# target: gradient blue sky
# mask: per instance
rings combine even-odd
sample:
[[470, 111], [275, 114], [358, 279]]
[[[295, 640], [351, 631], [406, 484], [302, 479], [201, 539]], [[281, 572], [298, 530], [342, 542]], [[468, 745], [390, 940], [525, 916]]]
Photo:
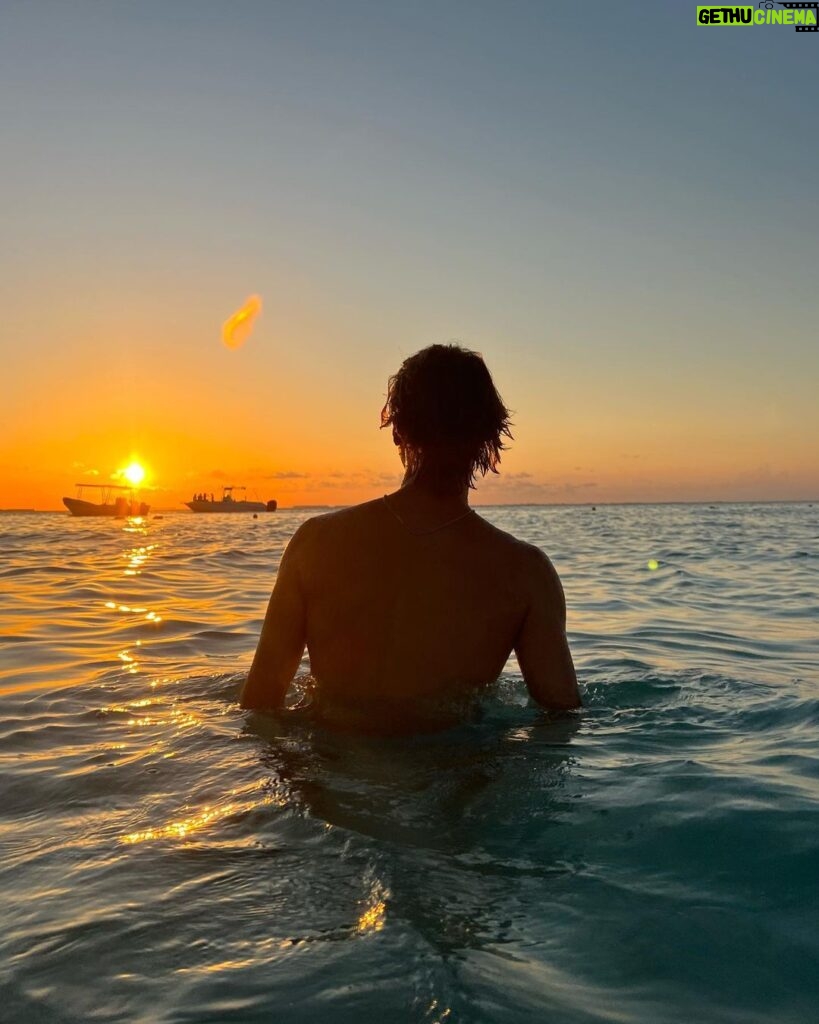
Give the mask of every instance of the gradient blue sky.
[[[688, 2], [459, 3], [89, 2], [6, 2], [0, 9], [0, 125], [4, 244], [0, 250], [0, 363], [7, 386], [0, 415], [0, 503], [54, 507], [81, 467], [107, 474], [133, 451], [147, 462], [160, 503], [236, 474], [289, 502], [352, 501], [382, 493], [396, 471], [394, 450], [376, 426], [385, 382], [402, 358], [426, 344], [455, 339], [484, 353], [516, 421], [516, 444], [504, 461], [505, 475], [478, 490], [479, 502], [819, 497], [819, 439], [816, 269], [819, 240], [817, 97], [819, 36], [781, 28], [699, 28]], [[264, 296], [265, 310], [247, 346], [232, 354], [219, 345], [219, 324], [252, 291]]]

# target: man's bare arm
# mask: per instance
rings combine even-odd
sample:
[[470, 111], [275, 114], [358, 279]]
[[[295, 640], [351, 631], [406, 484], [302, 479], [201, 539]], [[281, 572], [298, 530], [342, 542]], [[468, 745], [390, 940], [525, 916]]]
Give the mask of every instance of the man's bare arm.
[[516, 656], [531, 697], [545, 709], [565, 710], [580, 707], [581, 703], [574, 666], [566, 635], [566, 607], [563, 589], [556, 571], [549, 560], [542, 552], [534, 550], [529, 557], [527, 569], [527, 588], [530, 594], [529, 606], [515, 645]]
[[306, 637], [306, 620], [304, 594], [299, 572], [300, 555], [303, 544], [303, 526], [292, 538], [282, 558], [267, 610], [259, 641], [248, 677], [241, 694], [240, 703], [243, 708], [259, 710], [277, 708], [282, 705], [288, 686], [296, 671], [304, 652]]

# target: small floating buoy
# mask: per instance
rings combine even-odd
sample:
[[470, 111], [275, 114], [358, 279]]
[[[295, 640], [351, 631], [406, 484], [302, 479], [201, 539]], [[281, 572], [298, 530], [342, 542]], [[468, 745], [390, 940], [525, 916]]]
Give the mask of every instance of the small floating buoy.
[[253, 514], [253, 520], [258, 519], [258, 514], [256, 513]]

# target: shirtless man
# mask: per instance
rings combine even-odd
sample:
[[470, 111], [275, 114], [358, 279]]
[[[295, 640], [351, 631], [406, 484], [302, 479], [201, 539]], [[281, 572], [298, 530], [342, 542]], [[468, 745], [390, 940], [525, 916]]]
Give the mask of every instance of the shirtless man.
[[440, 709], [477, 693], [497, 679], [513, 649], [531, 696], [543, 708], [565, 710], [581, 706], [575, 672], [565, 632], [566, 612], [560, 578], [542, 551], [492, 526], [469, 507], [467, 495], [478, 473], [497, 472], [504, 436], [510, 437], [509, 417], [481, 356], [453, 345], [434, 345], [408, 358], [390, 382], [381, 426], [391, 426], [406, 471], [402, 488], [382, 498], [308, 520], [295, 533], [283, 556], [250, 673], [241, 695], [242, 708], [278, 709], [307, 645], [318, 706], [350, 726], [380, 729], [438, 727], [453, 723]]

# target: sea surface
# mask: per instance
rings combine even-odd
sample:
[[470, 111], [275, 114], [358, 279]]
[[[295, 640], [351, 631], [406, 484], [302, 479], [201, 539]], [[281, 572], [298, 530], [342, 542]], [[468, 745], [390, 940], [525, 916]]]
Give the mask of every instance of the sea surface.
[[810, 504], [484, 508], [485, 517], [548, 551], [563, 578], [569, 606], [569, 629], [585, 706], [581, 714], [552, 720], [529, 704], [516, 663], [511, 659], [478, 721], [436, 735], [383, 739], [331, 733], [293, 712], [272, 717], [242, 712], [237, 705], [282, 550], [307, 510], [250, 516], [171, 514], [139, 521], [94, 521], [53, 514], [0, 516], [0, 1016], [4, 1023], [131, 1022], [552, 1022], [556, 1024], [806, 1024], [819, 1020], [819, 507]]

